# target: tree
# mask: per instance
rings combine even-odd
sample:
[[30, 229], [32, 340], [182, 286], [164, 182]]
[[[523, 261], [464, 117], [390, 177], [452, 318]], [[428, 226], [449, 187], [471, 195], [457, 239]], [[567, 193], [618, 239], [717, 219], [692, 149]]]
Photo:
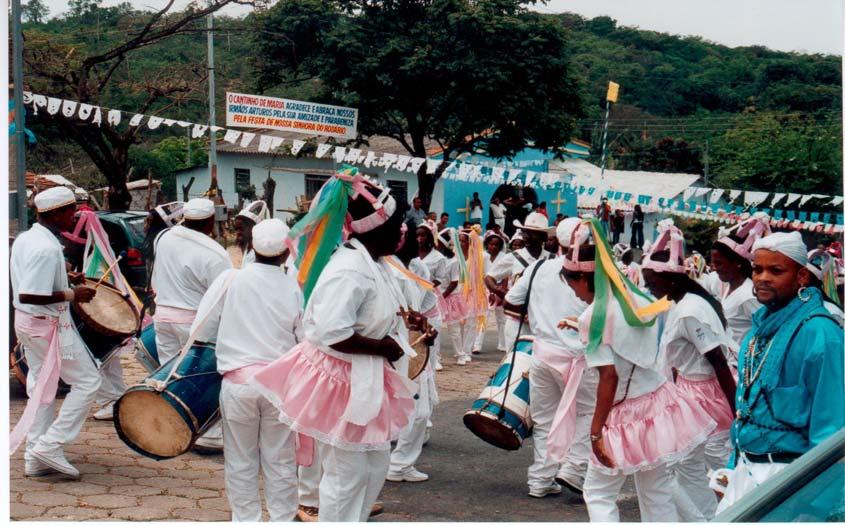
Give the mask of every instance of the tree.
[[23, 19], [28, 22], [39, 24], [43, 22], [49, 14], [50, 11], [46, 4], [41, 0], [30, 0], [22, 6], [21, 14]]
[[[105, 46], [95, 44], [79, 45], [72, 42], [85, 37], [78, 35], [69, 44], [49, 33], [30, 32], [25, 50], [25, 60], [30, 87], [57, 96], [95, 105], [103, 105], [103, 98], [116, 92], [126, 100], [130, 100], [136, 112], [157, 114], [177, 104], [184, 103], [203, 90], [205, 75], [203, 68], [193, 64], [175, 63], [168, 67], [162, 67], [140, 78], [127, 78], [126, 63], [129, 57], [149, 47], [179, 36], [204, 31], [204, 20], [207, 15], [233, 3], [254, 3], [243, 0], [213, 0], [208, 3], [191, 2], [183, 11], [173, 12], [174, 0], [170, 0], [159, 10], [151, 12], [133, 11], [128, 3], [108, 8], [97, 7], [96, 1], [76, 0], [71, 17], [96, 14], [105, 26], [116, 28], [121, 36], [117, 41], [107, 40]], [[42, 111], [32, 117], [33, 121], [57, 127], [62, 135], [74, 141], [91, 159], [107, 180], [109, 187], [108, 201], [110, 209], [124, 209], [132, 202], [126, 184], [129, 171], [129, 149], [138, 142], [140, 126], [124, 126], [122, 131], [107, 123], [105, 117], [99, 126], [72, 118], [66, 119], [59, 114], [52, 117]]]
[[424, 157], [434, 143], [440, 148], [444, 161], [433, 175], [422, 168], [418, 174], [420, 194], [427, 208], [436, 180], [457, 155], [482, 149], [491, 157], [510, 157], [530, 143], [547, 152], [561, 147], [572, 137], [576, 117], [582, 114], [579, 92], [569, 64], [565, 30], [557, 20], [525, 9], [528, 2], [501, 0], [468, 0], [342, 1], [294, 0], [278, 3], [260, 17], [261, 37], [256, 40], [259, 87], [265, 89], [317, 77], [322, 88], [321, 100], [358, 108], [360, 141], [373, 134], [393, 137], [413, 156]]

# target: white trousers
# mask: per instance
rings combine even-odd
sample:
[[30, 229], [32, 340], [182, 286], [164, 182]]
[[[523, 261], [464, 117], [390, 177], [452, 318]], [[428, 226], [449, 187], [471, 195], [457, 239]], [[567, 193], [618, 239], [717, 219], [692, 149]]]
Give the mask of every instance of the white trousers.
[[[493, 312], [495, 316], [497, 333], [497, 350], [507, 350], [505, 342], [505, 316], [502, 307], [498, 307], [496, 308], [491, 308], [489, 312]], [[481, 351], [482, 349], [485, 331], [483, 330], [478, 330], [478, 335], [473, 347], [473, 351]]]
[[120, 356], [115, 356], [99, 369], [102, 378], [102, 385], [97, 393], [96, 402], [101, 405], [113, 402], [120, 398], [127, 388], [123, 377], [123, 369], [120, 360]]
[[319, 521], [342, 522], [366, 522], [372, 509], [385, 482], [390, 459], [389, 450], [366, 451], [350, 451], [327, 445], [319, 444], [323, 447], [323, 465], [324, 471], [319, 490]]
[[674, 489], [674, 497], [680, 519], [686, 522], [700, 522], [712, 520], [715, 515], [717, 504], [717, 499], [713, 490], [709, 488], [708, 470], [704, 442], [694, 449], [683, 459], [672, 466], [677, 484]]
[[404, 429], [400, 433], [395, 446], [390, 456], [389, 473], [399, 475], [403, 474], [413, 469], [422, 451], [427, 427], [428, 418], [425, 414], [423, 417], [414, 417]]
[[430, 351], [433, 355], [434, 363], [440, 363], [441, 361], [440, 348], [441, 350], [441, 340], [445, 335], [442, 330], [443, 326], [440, 317], [433, 317], [428, 319], [431, 327], [438, 331], [438, 335], [431, 346]]
[[556, 476], [564, 479], [572, 485], [579, 488], [583, 486], [591, 451], [589, 432], [595, 405], [595, 394], [597, 386], [597, 376], [589, 369], [585, 371], [576, 396], [576, 427], [574, 440], [563, 463], [557, 464], [547, 457], [547, 439], [564, 391], [565, 385], [560, 374], [544, 363], [535, 359], [532, 363], [529, 374], [530, 408], [532, 419], [534, 423], [533, 434], [534, 461], [528, 470], [528, 488], [541, 489], [550, 486]]
[[319, 507], [319, 488], [323, 472], [322, 465], [322, 453], [324, 446], [315, 441], [313, 463], [309, 466], [298, 466], [298, 484], [299, 504], [304, 506], [313, 507]]
[[457, 321], [449, 324], [449, 330], [451, 337], [455, 355], [457, 358], [470, 356], [477, 334], [477, 320], [474, 318], [468, 318], [462, 321]]
[[[510, 351], [513, 347], [515, 341], [517, 337], [517, 333], [519, 328], [519, 320], [509, 316], [505, 316], [504, 335], [506, 351]], [[530, 328], [529, 323], [525, 322], [522, 327], [520, 335], [532, 335]]]
[[[673, 499], [673, 488], [675, 484], [671, 473], [663, 464], [652, 469], [633, 473], [639, 508], [642, 522], [677, 522], [679, 519]], [[591, 461], [588, 467], [584, 485], [584, 497], [591, 522], [620, 522], [619, 512], [616, 500], [627, 477], [626, 475], [609, 475], [595, 468]]]
[[[35, 445], [48, 450], [60, 449], [64, 445], [73, 441], [80, 432], [102, 382], [100, 374], [78, 335], [74, 332], [76, 340], [75, 359], [61, 359], [60, 378], [70, 386], [70, 391], [66, 396], [56, 417], [56, 400], [48, 404], [41, 405], [36, 412], [35, 420], [27, 434], [26, 457]], [[44, 338], [31, 336], [18, 332], [17, 337], [24, 347], [29, 368], [27, 376], [27, 394], [33, 397], [41, 368], [49, 350], [49, 341]]]
[[232, 521], [261, 521], [262, 509], [259, 488], [259, 470], [264, 474], [264, 493], [270, 520], [286, 522], [292, 521], [297, 511], [297, 475], [294, 436], [289, 427], [278, 421], [278, 410], [251, 386], [237, 384], [224, 380], [221, 387], [220, 400], [224, 446], [225, 480], [226, 492], [232, 511]]
[[191, 324], [182, 323], [158, 322], [155, 323], [156, 337], [156, 343], [160, 364], [164, 364], [178, 354], [190, 336], [190, 332]]

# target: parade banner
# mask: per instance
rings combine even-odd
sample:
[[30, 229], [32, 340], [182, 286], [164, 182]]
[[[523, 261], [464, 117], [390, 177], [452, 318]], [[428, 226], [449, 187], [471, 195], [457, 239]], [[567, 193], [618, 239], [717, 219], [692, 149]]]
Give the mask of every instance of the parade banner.
[[226, 93], [226, 125], [230, 127], [246, 127], [287, 131], [342, 138], [355, 138], [357, 131], [358, 109], [263, 96], [234, 93]]

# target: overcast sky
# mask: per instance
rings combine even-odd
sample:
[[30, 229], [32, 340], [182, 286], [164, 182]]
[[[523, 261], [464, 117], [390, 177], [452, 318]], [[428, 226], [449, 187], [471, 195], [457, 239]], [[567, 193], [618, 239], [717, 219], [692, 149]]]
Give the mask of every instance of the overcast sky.
[[[681, 35], [693, 35], [730, 46], [762, 45], [779, 50], [842, 55], [843, 45], [843, 0], [603, 0], [550, 0], [544, 5], [538, 5], [535, 10], [555, 13], [567, 11], [577, 13], [590, 18], [606, 14], [616, 19], [620, 25], [633, 26]], [[68, 10], [67, 0], [45, 0], [53, 16]], [[165, 0], [128, 0], [137, 8], [163, 6]], [[246, 13], [249, 8], [234, 5], [223, 12], [234, 15]], [[105, 5], [116, 5], [120, 0], [104, 0]], [[188, 0], [177, 0], [177, 5], [185, 5]]]

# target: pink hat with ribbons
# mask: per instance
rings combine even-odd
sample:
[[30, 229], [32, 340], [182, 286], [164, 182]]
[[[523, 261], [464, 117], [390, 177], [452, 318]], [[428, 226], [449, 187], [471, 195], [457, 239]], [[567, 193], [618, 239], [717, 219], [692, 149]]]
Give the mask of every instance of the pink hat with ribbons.
[[[650, 250], [646, 255], [642, 264], [642, 269], [650, 269], [659, 272], [686, 273], [686, 268], [684, 252], [684, 236], [680, 229], [673, 225], [666, 225], [653, 245]], [[669, 250], [669, 260], [665, 262], [652, 260], [653, 254]]]

